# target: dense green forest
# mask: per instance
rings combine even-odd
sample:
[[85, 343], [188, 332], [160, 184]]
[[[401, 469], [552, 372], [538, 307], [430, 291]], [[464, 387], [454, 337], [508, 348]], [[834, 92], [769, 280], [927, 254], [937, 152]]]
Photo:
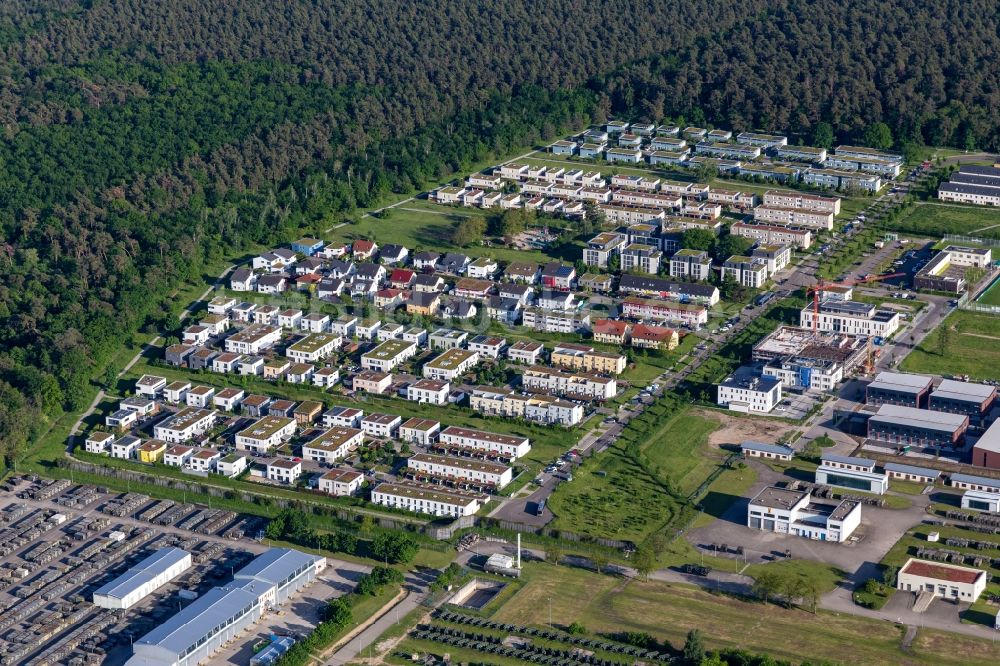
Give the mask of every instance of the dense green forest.
[[6, 455], [21, 450], [66, 410], [79, 410], [112, 374], [111, 355], [136, 334], [174, 326], [172, 294], [179, 284], [257, 245], [285, 242], [302, 233], [319, 231], [392, 193], [410, 192], [492, 155], [502, 155], [612, 114], [787, 131], [808, 142], [817, 131], [856, 141], [877, 121], [887, 123], [896, 141], [996, 148], [1000, 123], [998, 6], [985, 0], [746, 1], [558, 0], [541, 4], [522, 0], [362, 3], [345, 0], [172, 0], [11, 0], [0, 4], [0, 374], [0, 442]]

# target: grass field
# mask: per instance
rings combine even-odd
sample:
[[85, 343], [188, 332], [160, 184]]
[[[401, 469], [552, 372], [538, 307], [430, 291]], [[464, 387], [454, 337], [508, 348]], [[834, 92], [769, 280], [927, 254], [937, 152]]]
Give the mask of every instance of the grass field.
[[684, 411], [665, 422], [658, 430], [654, 431], [644, 449], [649, 458], [667, 472], [685, 495], [694, 491], [727, 455], [717, 449], [709, 449], [707, 445], [708, 436], [720, 427], [720, 422], [689, 411]]
[[590, 536], [641, 542], [651, 533], [674, 520], [682, 507], [678, 502], [668, 495], [662, 486], [640, 467], [617, 450], [613, 448], [588, 460], [574, 472], [574, 482], [561, 484], [548, 500], [548, 506], [557, 517], [548, 527]]
[[845, 576], [845, 572], [824, 563], [808, 560], [792, 560], [752, 565], [746, 568], [745, 573], [755, 578], [762, 572], [766, 571], [780, 574], [788, 577], [809, 580], [815, 583], [820, 594], [832, 591]]
[[[548, 624], [550, 605], [553, 625], [566, 626], [577, 620], [593, 635], [628, 631], [647, 632], [655, 639], [680, 649], [690, 628], [702, 630], [708, 648], [742, 648], [798, 663], [809, 657], [859, 665], [908, 664], [995, 664], [994, 646], [990, 642], [962, 638], [962, 652], [957, 652], [937, 635], [928, 635], [926, 640], [916, 642], [913, 651], [907, 654], [898, 649], [903, 630], [892, 624], [851, 616], [820, 612], [816, 614], [734, 599], [680, 585], [657, 582], [624, 582], [580, 570], [529, 562], [524, 571], [525, 586], [494, 614], [494, 620], [541, 626]], [[825, 586], [836, 576], [833, 572], [807, 572], [822, 576]]]
[[984, 207], [929, 203], [922, 203], [916, 205], [888, 227], [893, 230], [929, 236], [941, 236], [945, 234], [956, 234], [976, 236], [982, 238], [1000, 239], [1000, 226], [992, 226], [1000, 224], [1000, 210]]
[[[683, 507], [667, 493], [660, 483], [628, 457], [616, 444], [602, 454], [589, 460], [575, 472], [573, 483], [561, 485], [548, 501], [556, 518], [551, 527], [586, 535], [639, 542], [676, 519]], [[687, 411], [682, 411], [652, 430], [642, 449], [651, 466], [658, 471], [660, 477], [669, 476], [677, 485], [682, 494], [688, 494], [698, 487], [723, 458], [722, 452], [709, 452], [706, 445], [707, 435], [719, 427], [718, 422]], [[650, 419], [655, 425], [657, 417], [653, 410], [647, 410], [639, 419]]]
[[1000, 316], [957, 310], [947, 317], [941, 325], [950, 327], [949, 338], [943, 348], [941, 344], [941, 327], [934, 331], [903, 360], [899, 367], [905, 371], [947, 375], [958, 375], [967, 374], [972, 380], [1000, 379]]
[[347, 243], [357, 239], [373, 239], [382, 244], [393, 243], [404, 245], [413, 253], [424, 250], [443, 251], [447, 249], [454, 249], [473, 257], [486, 256], [502, 261], [530, 261], [541, 263], [555, 259], [560, 259], [571, 263], [582, 256], [582, 241], [549, 247], [547, 251], [515, 249], [494, 243], [489, 245], [473, 245], [462, 248], [455, 248], [451, 238], [457, 223], [472, 215], [483, 217], [490, 215], [490, 211], [441, 205], [421, 200], [414, 200], [387, 211], [384, 217], [371, 216], [363, 218], [356, 224], [349, 224], [334, 230], [328, 237], [329, 241]]
[[996, 280], [977, 300], [977, 302], [990, 305], [1000, 306], [1000, 280]]

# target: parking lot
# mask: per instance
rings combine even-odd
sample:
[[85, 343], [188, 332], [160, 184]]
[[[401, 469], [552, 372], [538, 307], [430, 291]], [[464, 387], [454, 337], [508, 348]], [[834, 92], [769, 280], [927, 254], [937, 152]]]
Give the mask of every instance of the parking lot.
[[[194, 505], [183, 505], [134, 493], [114, 493], [94, 486], [74, 484], [67, 480], [21, 479], [9, 481], [0, 505], [0, 628], [0, 657], [7, 663], [25, 663], [39, 657], [51, 663], [67, 663], [76, 659], [122, 664], [131, 656], [131, 643], [208, 589], [226, 584], [234, 572], [268, 547], [253, 538], [265, 525], [261, 519]], [[254, 642], [272, 633], [303, 632], [313, 625], [325, 601], [346, 591], [367, 567], [332, 560], [324, 576], [276, 614], [269, 615], [229, 648], [245, 665]], [[126, 611], [99, 608], [92, 603], [92, 592], [155, 551], [167, 547], [178, 547], [192, 553], [192, 567]]]

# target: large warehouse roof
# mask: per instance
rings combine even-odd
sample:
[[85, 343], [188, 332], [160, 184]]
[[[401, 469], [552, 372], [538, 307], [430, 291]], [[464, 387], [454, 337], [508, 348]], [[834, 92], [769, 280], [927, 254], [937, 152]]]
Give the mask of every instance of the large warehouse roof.
[[234, 577], [237, 581], [252, 579], [263, 581], [271, 585], [276, 586], [308, 567], [316, 565], [317, 556], [295, 550], [280, 548], [273, 548], [260, 555], [236, 573]]
[[919, 393], [927, 388], [931, 383], [931, 378], [924, 376], [890, 372], [880, 372], [868, 386], [869, 389], [874, 389], [889, 390], [898, 392]]
[[945, 379], [932, 393], [932, 398], [936, 397], [945, 399], [981, 402], [990, 398], [996, 391], [995, 387], [988, 385]]
[[871, 418], [869, 422], [881, 422], [952, 433], [967, 423], [968, 417], [964, 415], [920, 409], [896, 405], [884, 405], [880, 406], [878, 412]]
[[121, 599], [133, 592], [154, 579], [182, 560], [191, 556], [188, 552], [174, 547], [169, 547], [158, 550], [134, 566], [124, 573], [98, 589], [94, 592], [94, 596], [106, 596]]
[[191, 647], [197, 644], [212, 628], [224, 624], [258, 602], [258, 594], [252, 592], [237, 586], [225, 586], [211, 589], [189, 605], [138, 640], [137, 644], [153, 645], [176, 655], [182, 655]]
[[172, 654], [181, 655], [194, 646], [215, 628], [226, 624], [237, 616], [241, 617], [259, 602], [262, 596], [308, 566], [312, 566], [323, 558], [298, 551], [281, 548], [271, 548], [235, 574], [235, 580], [227, 586], [213, 588], [137, 641], [136, 645], [152, 646]]

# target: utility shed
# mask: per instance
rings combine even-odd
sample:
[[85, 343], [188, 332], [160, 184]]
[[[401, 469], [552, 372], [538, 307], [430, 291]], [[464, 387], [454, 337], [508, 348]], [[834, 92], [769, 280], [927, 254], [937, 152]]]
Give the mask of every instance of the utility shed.
[[163, 585], [169, 582], [191, 567], [192, 563], [191, 553], [178, 548], [170, 547], [158, 550], [113, 580], [96, 590], [93, 595], [93, 603], [101, 608], [116, 609], [127, 609], [134, 605]]

